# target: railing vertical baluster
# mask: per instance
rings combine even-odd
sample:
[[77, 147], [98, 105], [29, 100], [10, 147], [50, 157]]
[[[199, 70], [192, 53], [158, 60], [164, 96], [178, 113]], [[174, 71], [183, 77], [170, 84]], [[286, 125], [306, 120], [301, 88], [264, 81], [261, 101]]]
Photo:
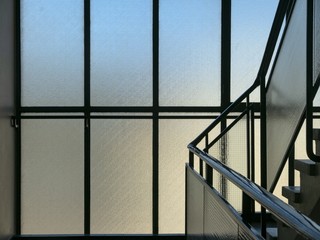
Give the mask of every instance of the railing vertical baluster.
[[251, 181], [255, 182], [255, 117], [254, 108], [251, 108]]
[[[213, 183], [213, 171], [212, 167], [210, 167], [207, 163], [206, 166], [206, 180], [208, 185], [212, 187]], [[208, 133], [205, 138], [205, 152], [208, 153], [208, 149], [209, 141]]]
[[289, 186], [293, 186], [295, 185], [294, 172], [294, 168], [295, 152], [295, 144], [293, 144], [289, 157], [288, 162], [288, 184]]
[[[260, 162], [261, 160], [260, 169], [261, 173], [260, 174], [261, 187], [267, 189], [267, 131], [266, 126], [267, 128], [266, 121], [266, 93], [265, 76], [261, 76], [260, 81], [260, 99], [261, 97], [260, 104], [260, 134], [261, 138], [260, 147]], [[263, 207], [261, 207], [261, 235], [266, 238], [266, 209]]]
[[250, 146], [250, 136], [251, 138], [250, 131], [251, 133], [250, 124], [250, 110], [249, 112], [250, 104], [250, 98], [249, 95], [246, 99], [246, 109], [249, 111], [247, 111], [246, 128], [246, 141], [247, 149], [246, 147], [247, 155], [247, 178], [249, 179], [251, 178], [250, 173], [251, 165]]
[[194, 155], [190, 150], [189, 152], [189, 165], [193, 170], [194, 166]]
[[203, 173], [203, 161], [200, 157], [199, 160], [199, 174], [203, 177], [204, 176]]
[[[249, 95], [246, 99], [246, 108], [247, 112], [246, 127], [246, 140], [247, 168], [247, 178], [250, 179], [251, 171], [251, 165], [250, 147], [251, 138], [250, 140], [251, 135], [250, 122], [250, 110], [249, 112], [250, 106], [250, 99]], [[243, 192], [242, 193], [242, 213], [244, 218], [248, 220], [251, 218], [252, 212], [251, 213], [252, 209], [253, 202], [252, 200], [248, 195]]]

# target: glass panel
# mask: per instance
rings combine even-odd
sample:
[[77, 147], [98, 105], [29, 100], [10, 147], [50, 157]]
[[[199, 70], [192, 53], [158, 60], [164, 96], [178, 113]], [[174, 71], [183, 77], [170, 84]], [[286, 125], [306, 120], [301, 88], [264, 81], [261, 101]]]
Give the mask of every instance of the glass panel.
[[92, 125], [91, 132], [91, 233], [96, 234], [115, 234], [152, 233], [152, 120], [128, 120], [118, 119], [108, 120], [100, 119], [98, 120], [91, 120]]
[[[314, 1], [314, 82], [315, 82], [320, 73], [320, 1]], [[319, 89], [314, 100], [314, 106], [320, 106], [320, 94]]]
[[[209, 151], [210, 155], [211, 155], [217, 159], [242, 175], [247, 176], [247, 145], [246, 138], [247, 140], [246, 127], [246, 118], [244, 117], [225, 134]], [[231, 183], [218, 173], [214, 170], [213, 180], [213, 184], [216, 189], [222, 194], [233, 207], [239, 211], [243, 210], [242, 209], [242, 194], [241, 190]], [[234, 120], [228, 120], [227, 123], [230, 124]]]
[[42, 119], [40, 120], [22, 120], [21, 135], [21, 152], [22, 156], [21, 163], [22, 177], [21, 181], [22, 221], [22, 234], [82, 234], [84, 222], [84, 141], [83, 120], [55, 119]]
[[22, 89], [21, 94], [23, 106], [83, 106], [83, 100], [84, 85], [83, 78], [84, 72], [83, 68], [84, 62], [83, 58], [84, 54], [83, 39], [83, 0], [21, 0], [21, 67]]
[[267, 93], [267, 170], [268, 188], [270, 187], [280, 166], [280, 164], [284, 158], [295, 130], [304, 110], [306, 102], [306, 49], [306, 1], [298, 0], [295, 5], [294, 11], [288, 26], [280, 52], [275, 64], [274, 70], [271, 76], [270, 84]]
[[[234, 101], [248, 88], [252, 85], [257, 75], [265, 48], [276, 10], [279, 0], [265, 0], [261, 1], [251, 0], [242, 0], [240, 1], [236, 0], [232, 2], [232, 11], [231, 52], [231, 100]], [[255, 101], [259, 101], [259, 96], [257, 91], [251, 100]]]
[[148, 106], [152, 105], [152, 0], [146, 0], [134, 1], [130, 0], [91, 0], [91, 95], [92, 105], [99, 106], [135, 106], [139, 105], [144, 106]]
[[208, 126], [211, 120], [160, 120], [159, 127], [159, 233], [185, 233], [185, 164], [188, 160], [188, 154], [187, 145], [203, 130]]
[[160, 0], [160, 44], [159, 63], [160, 67], [159, 78], [159, 85], [160, 105], [165, 106], [218, 106], [220, 103], [220, 55], [221, 39], [220, 35], [221, 29], [221, 10], [220, 1], [216, 0]]
[[314, 1], [314, 56], [314, 64], [315, 62], [314, 69], [314, 81], [316, 80], [320, 73], [320, 2], [318, 1]]

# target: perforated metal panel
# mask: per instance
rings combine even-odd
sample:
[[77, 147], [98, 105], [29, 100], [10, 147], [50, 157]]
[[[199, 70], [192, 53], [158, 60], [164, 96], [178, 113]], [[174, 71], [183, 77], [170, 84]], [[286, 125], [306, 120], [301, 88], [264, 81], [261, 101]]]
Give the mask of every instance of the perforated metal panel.
[[193, 240], [201, 238], [203, 235], [204, 218], [203, 217], [204, 215], [203, 211], [204, 207], [204, 186], [196, 179], [191, 171], [187, 171], [187, 194], [186, 199], [187, 207], [186, 211], [187, 215], [186, 217], [187, 223], [187, 228], [186, 228], [188, 239]]
[[256, 231], [249, 224], [244, 223], [238, 212], [215, 190], [210, 188], [203, 180], [200, 176], [195, 173], [192, 169], [187, 167], [186, 169], [187, 179], [187, 223], [187, 227], [186, 231], [187, 235], [187, 239], [224, 239], [262, 239]]
[[209, 191], [206, 188], [205, 192], [204, 201], [204, 234], [207, 239], [227, 239], [234, 240], [238, 239], [238, 226], [228, 215], [219, 204]]

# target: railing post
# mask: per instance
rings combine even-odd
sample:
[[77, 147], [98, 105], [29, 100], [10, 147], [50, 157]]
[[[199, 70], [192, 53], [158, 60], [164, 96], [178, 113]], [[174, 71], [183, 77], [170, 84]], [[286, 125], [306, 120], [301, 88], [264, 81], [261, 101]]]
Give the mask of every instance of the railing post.
[[[246, 99], [247, 118], [246, 119], [246, 139], [247, 163], [247, 178], [250, 179], [251, 179], [251, 151], [250, 153], [251, 145], [251, 139], [250, 118], [250, 98], [249, 95]], [[252, 200], [248, 195], [243, 192], [242, 197], [242, 214], [245, 219], [249, 221], [250, 221], [252, 213], [253, 213], [252, 210], [253, 201]]]
[[[206, 173], [205, 176], [207, 184], [211, 187], [213, 186], [213, 171], [212, 167], [211, 167], [207, 164], [206, 163], [205, 168]], [[205, 152], [208, 153], [209, 139], [208, 133], [205, 138]]]
[[[267, 189], [267, 137], [266, 110], [266, 91], [265, 80], [265, 76], [261, 76], [260, 79], [260, 118], [260, 132], [261, 140], [260, 145], [261, 143], [260, 150], [260, 159], [261, 163], [260, 166], [261, 176], [260, 183], [261, 187]], [[266, 209], [262, 207], [261, 208], [261, 235], [266, 238]]]
[[190, 168], [192, 168], [193, 170], [194, 166], [194, 155], [190, 150], [189, 152], [189, 164]]
[[289, 157], [288, 162], [288, 184], [289, 186], [293, 186], [295, 185], [294, 170], [295, 151], [295, 144], [293, 144]]

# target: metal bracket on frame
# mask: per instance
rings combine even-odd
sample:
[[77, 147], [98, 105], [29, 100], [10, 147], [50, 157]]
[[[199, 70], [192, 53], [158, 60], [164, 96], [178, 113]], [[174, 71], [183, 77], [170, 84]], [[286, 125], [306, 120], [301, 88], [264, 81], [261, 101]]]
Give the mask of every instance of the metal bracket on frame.
[[12, 116], [10, 120], [11, 125], [12, 127], [17, 129], [18, 127], [19, 129], [19, 126], [17, 118], [14, 116]]

